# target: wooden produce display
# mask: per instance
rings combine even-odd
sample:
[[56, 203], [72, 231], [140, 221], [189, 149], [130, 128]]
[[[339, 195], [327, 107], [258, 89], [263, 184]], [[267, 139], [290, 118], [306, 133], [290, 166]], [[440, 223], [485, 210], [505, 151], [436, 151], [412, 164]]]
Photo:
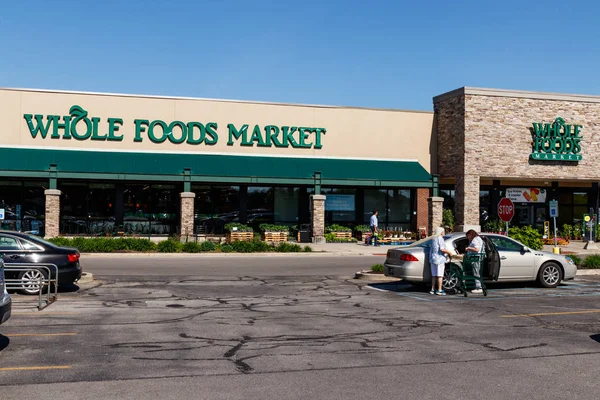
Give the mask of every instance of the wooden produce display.
[[267, 231], [262, 234], [262, 237], [263, 241], [268, 242], [276, 243], [287, 242], [288, 234], [287, 232], [271, 232]]
[[254, 234], [252, 231], [248, 232], [244, 231], [232, 231], [227, 233], [227, 242], [230, 243], [236, 241], [252, 241], [254, 236]]
[[350, 240], [352, 237], [352, 232], [348, 231], [349, 232], [330, 232], [333, 233], [336, 239], [345, 239]]

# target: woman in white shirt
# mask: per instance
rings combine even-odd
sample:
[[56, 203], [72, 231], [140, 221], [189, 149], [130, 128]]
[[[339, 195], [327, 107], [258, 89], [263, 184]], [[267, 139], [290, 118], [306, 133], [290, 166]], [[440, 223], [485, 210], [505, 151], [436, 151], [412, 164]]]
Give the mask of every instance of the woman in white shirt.
[[[434, 232], [434, 238], [430, 250], [430, 255], [429, 260], [432, 278], [430, 294], [442, 295], [446, 295], [442, 287], [445, 265], [447, 261], [446, 254], [451, 255], [451, 251], [446, 249], [444, 240], [443, 238], [445, 231], [443, 227], [437, 227]], [[437, 283], [437, 291], [435, 288]]]
[[[467, 253], [485, 255], [485, 250], [483, 241], [481, 237], [474, 230], [470, 230], [466, 232], [466, 236], [470, 243], [465, 250]], [[472, 272], [474, 276], [480, 278], [481, 276], [481, 262], [474, 262], [472, 265]], [[475, 288], [471, 293], [483, 293], [483, 292], [480, 280], [475, 280]]]

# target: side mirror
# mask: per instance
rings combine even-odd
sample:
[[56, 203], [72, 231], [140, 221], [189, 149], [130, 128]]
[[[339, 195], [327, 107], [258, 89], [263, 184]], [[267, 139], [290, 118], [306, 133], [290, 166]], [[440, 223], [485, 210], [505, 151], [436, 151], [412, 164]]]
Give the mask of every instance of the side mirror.
[[528, 247], [524, 246], [522, 246], [521, 250], [521, 254], [522, 253], [530, 252], [530, 249]]

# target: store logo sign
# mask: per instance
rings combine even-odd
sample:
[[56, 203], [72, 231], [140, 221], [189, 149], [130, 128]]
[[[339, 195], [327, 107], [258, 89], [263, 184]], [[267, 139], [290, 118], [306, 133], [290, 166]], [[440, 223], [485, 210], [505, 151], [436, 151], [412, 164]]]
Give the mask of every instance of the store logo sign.
[[531, 129], [533, 136], [531, 159], [538, 160], [565, 161], [578, 161], [582, 160], [580, 143], [583, 137], [580, 135], [583, 125], [576, 125], [566, 124], [563, 118], [559, 117], [552, 123], [533, 123], [533, 128]]
[[[98, 117], [90, 117], [87, 111], [75, 104], [69, 111], [69, 115], [64, 116], [54, 115], [27, 114], [23, 115], [30, 133], [34, 139], [77, 140], [109, 141], [122, 142], [126, 136], [121, 129], [124, 125], [124, 120], [120, 118], [107, 118], [104, 122]], [[264, 126], [245, 124], [237, 127], [231, 123], [227, 125], [227, 146], [237, 145], [251, 147], [255, 146], [260, 147], [319, 149], [323, 147], [323, 135], [327, 134], [325, 128], [268, 125]], [[130, 137], [133, 142], [141, 142], [148, 140], [153, 143], [159, 144], [167, 141], [174, 144], [204, 145], [211, 146], [217, 144], [219, 140], [218, 124], [214, 122], [205, 123], [177, 121], [167, 122], [160, 120], [135, 119], [130, 129]]]

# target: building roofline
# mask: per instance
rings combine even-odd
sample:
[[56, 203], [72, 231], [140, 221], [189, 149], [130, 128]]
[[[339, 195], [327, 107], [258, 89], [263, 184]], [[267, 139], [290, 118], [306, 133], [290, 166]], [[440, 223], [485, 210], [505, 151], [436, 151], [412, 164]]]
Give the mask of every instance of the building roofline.
[[594, 103], [600, 103], [600, 95], [593, 95], [571, 94], [547, 92], [528, 91], [516, 90], [497, 89], [470, 87], [465, 86], [436, 96], [432, 99], [434, 104], [438, 102], [463, 95], [473, 95], [497, 97], [527, 98], [532, 99], [563, 101], [587, 102]]
[[173, 96], [151, 95], [127, 94], [117, 93], [77, 91], [46, 89], [16, 88], [0, 87], [0, 90], [20, 92], [33, 92], [42, 93], [65, 94], [87, 95], [117, 97], [153, 99], [174, 100], [187, 100], [244, 104], [269, 105], [292, 107], [323, 108], [328, 109], [342, 109], [359, 110], [414, 113], [433, 114], [433, 111], [417, 110], [410, 110], [387, 108], [380, 108], [349, 106], [316, 105], [307, 104], [258, 101], [241, 100], [219, 99], [207, 98], [185, 97]]

